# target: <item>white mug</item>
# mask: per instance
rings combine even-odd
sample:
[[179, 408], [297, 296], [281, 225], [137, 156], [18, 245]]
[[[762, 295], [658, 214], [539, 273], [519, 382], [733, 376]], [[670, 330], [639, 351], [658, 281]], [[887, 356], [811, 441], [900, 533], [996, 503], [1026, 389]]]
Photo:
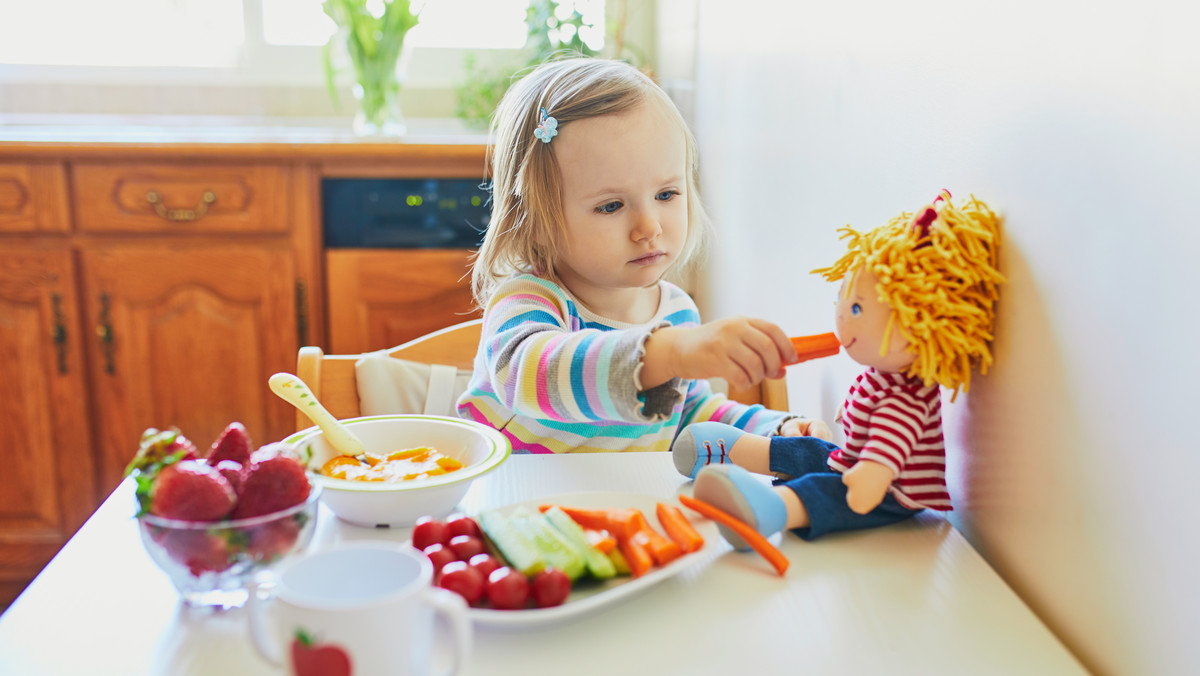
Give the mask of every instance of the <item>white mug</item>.
[[286, 664], [290, 674], [354, 675], [427, 676], [431, 667], [435, 613], [446, 618], [453, 641], [453, 656], [447, 676], [458, 673], [471, 650], [472, 633], [465, 602], [459, 595], [432, 585], [433, 569], [429, 559], [411, 547], [393, 542], [356, 541], [300, 558], [278, 569], [273, 590], [266, 599], [253, 589], [248, 606], [251, 638], [264, 659], [279, 667]]

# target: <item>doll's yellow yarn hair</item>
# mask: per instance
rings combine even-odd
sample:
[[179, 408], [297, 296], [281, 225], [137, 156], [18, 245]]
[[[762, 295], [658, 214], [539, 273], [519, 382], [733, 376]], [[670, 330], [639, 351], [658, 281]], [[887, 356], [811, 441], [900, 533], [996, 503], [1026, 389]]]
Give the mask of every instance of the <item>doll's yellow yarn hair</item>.
[[993, 359], [988, 344], [993, 336], [994, 305], [997, 298], [997, 286], [1004, 281], [996, 265], [1002, 225], [989, 206], [972, 196], [958, 207], [952, 206], [949, 193], [942, 191], [942, 199], [917, 211], [918, 215], [933, 207], [937, 215], [927, 227], [918, 226], [914, 213], [903, 213], [871, 231], [861, 233], [847, 226], [838, 230], [848, 242], [848, 250], [833, 266], [812, 271], [833, 282], [849, 275], [848, 293], [858, 272], [867, 266], [880, 279], [876, 289], [879, 299], [893, 308], [882, 342], [886, 347], [892, 330], [900, 330], [916, 358], [905, 374], [918, 377], [927, 385], [935, 383], [952, 390], [952, 401], [960, 390], [969, 391], [971, 367], [976, 366], [985, 374]]

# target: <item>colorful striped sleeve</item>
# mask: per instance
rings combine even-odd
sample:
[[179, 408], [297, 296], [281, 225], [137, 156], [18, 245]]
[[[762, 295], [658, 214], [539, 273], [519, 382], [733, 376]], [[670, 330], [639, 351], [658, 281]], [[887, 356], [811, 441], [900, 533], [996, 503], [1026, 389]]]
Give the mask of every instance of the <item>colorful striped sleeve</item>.
[[633, 377], [644, 353], [644, 343], [651, 329], [605, 330], [584, 327], [572, 300], [555, 283], [525, 274], [506, 282], [496, 291], [485, 313], [482, 339], [486, 369], [492, 390], [501, 404], [521, 416], [560, 422], [636, 421], [645, 422], [662, 417], [646, 414]]
[[690, 382], [684, 404], [682, 427], [695, 422], [712, 421], [722, 422], [754, 434], [767, 435], [774, 431], [783, 419], [791, 415], [787, 413], [768, 409], [758, 404], [746, 405], [730, 400], [724, 394], [714, 393], [708, 380], [695, 380]]

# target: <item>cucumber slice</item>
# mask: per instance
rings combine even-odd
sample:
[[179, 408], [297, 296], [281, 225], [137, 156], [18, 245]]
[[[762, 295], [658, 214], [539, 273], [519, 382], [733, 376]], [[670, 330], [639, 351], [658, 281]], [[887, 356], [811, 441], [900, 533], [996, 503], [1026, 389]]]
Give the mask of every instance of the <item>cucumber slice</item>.
[[509, 516], [509, 522], [515, 530], [520, 532], [533, 543], [545, 564], [562, 570], [572, 582], [577, 579], [586, 571], [586, 564], [583, 558], [550, 523], [541, 513], [523, 506], [513, 511]]
[[583, 557], [588, 571], [591, 575], [599, 579], [606, 579], [616, 576], [617, 570], [612, 560], [606, 555], [588, 543], [587, 538], [581, 526], [556, 505], [542, 513], [550, 525], [562, 534], [570, 545]]
[[485, 511], [479, 515], [478, 522], [482, 530], [500, 551], [510, 566], [527, 576], [531, 576], [542, 571], [546, 565], [540, 551], [531, 538], [527, 536], [523, 530], [514, 527], [511, 519], [496, 511]]

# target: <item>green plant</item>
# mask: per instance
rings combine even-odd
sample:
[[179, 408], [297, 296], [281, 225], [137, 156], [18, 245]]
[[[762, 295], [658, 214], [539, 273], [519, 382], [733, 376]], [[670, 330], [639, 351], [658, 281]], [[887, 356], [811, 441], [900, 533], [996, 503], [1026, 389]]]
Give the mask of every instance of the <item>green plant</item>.
[[[472, 127], [485, 127], [495, 107], [516, 75], [553, 57], [565, 54], [595, 56], [597, 51], [589, 47], [580, 36], [581, 30], [595, 27], [576, 10], [564, 19], [559, 19], [556, 14], [561, 0], [531, 0], [526, 12], [527, 39], [520, 56], [514, 61], [489, 67], [480, 66], [474, 55], [467, 55], [465, 63], [466, 79], [456, 90], [456, 115]], [[573, 28], [564, 30], [568, 26]]]
[[337, 24], [338, 30], [325, 46], [323, 52], [327, 88], [335, 104], [339, 102], [336, 87], [338, 70], [335, 65], [334, 49], [343, 45], [353, 68], [357, 94], [360, 100], [361, 114], [369, 131], [383, 131], [398, 108], [400, 85], [397, 75], [397, 67], [406, 34], [418, 23], [418, 16], [412, 13], [409, 0], [381, 0], [382, 12], [377, 15], [370, 11], [367, 0], [323, 0], [323, 11]]

